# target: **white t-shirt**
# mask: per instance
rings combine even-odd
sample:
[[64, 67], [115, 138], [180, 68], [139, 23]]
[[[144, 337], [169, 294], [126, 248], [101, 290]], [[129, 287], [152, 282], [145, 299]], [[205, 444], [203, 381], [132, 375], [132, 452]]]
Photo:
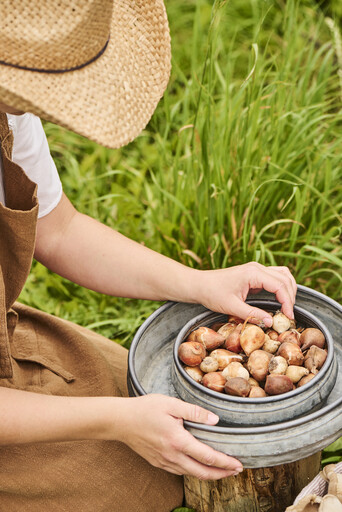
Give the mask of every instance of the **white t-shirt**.
[[[58, 204], [62, 196], [62, 185], [54, 162], [50, 153], [46, 136], [39, 118], [29, 112], [19, 116], [7, 114], [9, 127], [12, 131], [14, 137], [12, 157], [13, 161], [22, 167], [29, 178], [38, 185], [39, 217], [43, 217], [52, 211]], [[0, 160], [0, 203], [5, 203], [4, 196], [2, 167], [1, 158]]]

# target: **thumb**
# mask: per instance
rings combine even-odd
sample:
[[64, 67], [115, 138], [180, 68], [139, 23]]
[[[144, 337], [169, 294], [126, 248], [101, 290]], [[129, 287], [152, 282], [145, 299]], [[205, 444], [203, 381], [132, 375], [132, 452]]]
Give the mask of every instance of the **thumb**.
[[198, 423], [202, 423], [210, 425], [215, 425], [219, 420], [219, 416], [199, 406], [185, 402], [180, 400], [177, 408], [178, 410], [174, 412], [176, 416], [189, 421]]
[[273, 322], [271, 315], [262, 309], [252, 306], [248, 304], [241, 300], [237, 299], [233, 304], [230, 304], [230, 312], [235, 315], [239, 317], [244, 319], [249, 318], [252, 323], [257, 323], [263, 321], [266, 327], [271, 327]]

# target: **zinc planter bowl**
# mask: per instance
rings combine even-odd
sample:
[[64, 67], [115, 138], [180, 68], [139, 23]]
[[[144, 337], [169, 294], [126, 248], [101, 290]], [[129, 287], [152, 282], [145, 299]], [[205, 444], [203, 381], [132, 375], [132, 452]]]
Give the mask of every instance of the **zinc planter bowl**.
[[[334, 345], [332, 337], [325, 324], [319, 320], [316, 316], [300, 307], [295, 306], [294, 312], [297, 325], [307, 328], [312, 327], [320, 329], [325, 336], [328, 353], [326, 361], [316, 376], [308, 383], [301, 387], [287, 393], [261, 398], [245, 398], [233, 396], [211, 390], [193, 380], [186, 372], [178, 356], [178, 348], [191, 331], [201, 326], [209, 327], [215, 322], [226, 322], [228, 316], [214, 313], [208, 310], [193, 318], [183, 326], [176, 339], [173, 349], [173, 359], [171, 373], [171, 379], [178, 396], [185, 401], [199, 405], [213, 412], [219, 416], [222, 424], [229, 426], [254, 426], [269, 425], [293, 419], [316, 410], [324, 405], [335, 384], [337, 376], [337, 363], [334, 351]], [[256, 300], [250, 300], [250, 304], [275, 313], [280, 308], [280, 304], [274, 301]]]
[[[258, 426], [228, 425], [221, 420], [216, 426], [209, 426], [188, 421], [184, 421], [185, 428], [201, 441], [218, 450], [231, 455], [241, 461], [245, 468], [262, 468], [284, 464], [296, 461], [317, 453], [342, 435], [342, 372], [338, 370], [336, 380], [330, 393], [324, 401], [316, 407], [316, 411], [308, 411], [294, 418], [290, 417], [276, 423], [265, 422]], [[174, 363], [173, 352], [175, 342], [182, 328], [195, 317], [208, 312], [202, 306], [193, 304], [183, 304], [169, 302], [160, 307], [141, 325], [132, 342], [129, 354], [128, 369], [128, 388], [131, 396], [139, 396], [149, 393], [157, 393], [180, 398], [173, 383], [172, 370]], [[299, 286], [296, 299], [297, 306], [312, 314], [327, 327], [333, 340], [336, 366], [342, 368], [342, 306], [325, 295], [303, 286]], [[266, 292], [261, 292], [250, 299], [270, 300], [274, 297]]]

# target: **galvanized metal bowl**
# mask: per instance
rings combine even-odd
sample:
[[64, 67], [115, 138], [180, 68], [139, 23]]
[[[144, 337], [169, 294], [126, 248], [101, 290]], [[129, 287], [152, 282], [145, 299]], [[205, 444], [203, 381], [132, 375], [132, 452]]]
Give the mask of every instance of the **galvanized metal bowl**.
[[[342, 435], [342, 371], [337, 374], [335, 385], [326, 402], [318, 409], [291, 420], [268, 425], [266, 421], [263, 425], [250, 427], [240, 426], [226, 426], [220, 422], [213, 426], [184, 420], [184, 427], [200, 441], [216, 449], [239, 459], [245, 468], [260, 468], [292, 462], [317, 453]], [[173, 365], [173, 347], [180, 330], [188, 321], [205, 312], [205, 308], [197, 304], [186, 304], [169, 302], [159, 307], [139, 328], [132, 342], [129, 354], [127, 382], [130, 395], [136, 397], [151, 393], [157, 393], [179, 398], [171, 379], [171, 369]], [[334, 340], [335, 360], [342, 369], [342, 306], [324, 294], [298, 284], [296, 304], [313, 314], [327, 326]], [[275, 296], [263, 290], [249, 299], [273, 300]]]
[[[171, 371], [171, 380], [178, 395], [185, 401], [199, 405], [217, 414], [222, 425], [233, 426], [249, 426], [268, 425], [291, 420], [318, 409], [324, 405], [336, 382], [338, 368], [334, 352], [334, 343], [328, 327], [314, 315], [299, 306], [294, 306], [294, 313], [297, 324], [305, 328], [310, 327], [317, 328], [322, 331], [325, 337], [328, 351], [327, 359], [317, 375], [309, 382], [301, 387], [283, 394], [261, 398], [246, 398], [233, 396], [211, 390], [191, 378], [185, 370], [178, 356], [178, 350], [181, 343], [186, 339], [190, 332], [201, 326], [209, 326], [216, 322], [227, 322], [227, 316], [215, 313], [209, 310], [194, 317], [184, 325], [179, 332], [173, 347], [173, 361]], [[274, 301], [256, 300], [249, 300], [250, 304], [272, 312], [280, 310], [280, 304]]]

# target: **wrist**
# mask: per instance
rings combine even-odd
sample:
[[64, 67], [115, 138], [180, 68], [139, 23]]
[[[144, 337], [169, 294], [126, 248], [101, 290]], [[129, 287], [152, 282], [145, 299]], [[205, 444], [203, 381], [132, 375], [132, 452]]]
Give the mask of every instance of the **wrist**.
[[201, 284], [203, 276], [203, 271], [184, 266], [182, 266], [182, 270], [178, 273], [177, 277], [173, 282], [173, 289], [170, 295], [169, 300], [180, 302], [189, 303], [200, 303], [201, 291]]

